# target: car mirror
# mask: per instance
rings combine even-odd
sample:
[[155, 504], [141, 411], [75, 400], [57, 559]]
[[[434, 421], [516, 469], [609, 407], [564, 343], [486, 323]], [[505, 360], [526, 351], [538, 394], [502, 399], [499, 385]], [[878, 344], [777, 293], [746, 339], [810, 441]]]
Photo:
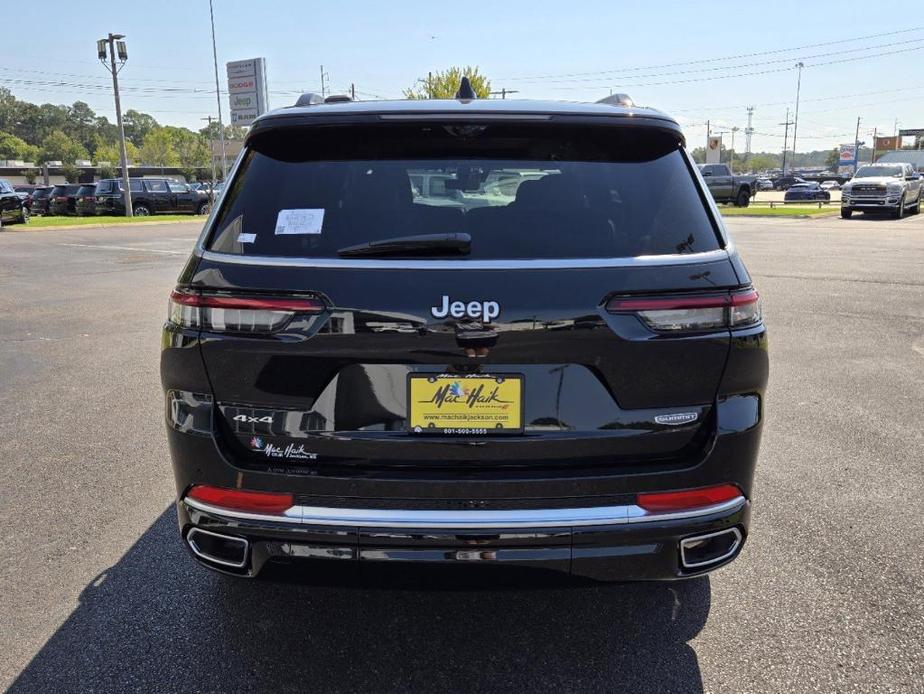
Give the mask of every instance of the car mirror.
[[703, 171], [702, 174], [705, 178], [706, 177], [712, 176], [712, 172], [710, 171]]

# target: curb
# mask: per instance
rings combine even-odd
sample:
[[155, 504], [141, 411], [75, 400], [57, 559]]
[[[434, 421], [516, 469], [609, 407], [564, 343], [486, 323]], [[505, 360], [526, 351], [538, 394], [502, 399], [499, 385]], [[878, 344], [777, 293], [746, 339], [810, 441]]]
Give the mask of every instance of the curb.
[[201, 217], [203, 225], [207, 217], [203, 216], [192, 215], [190, 220], [174, 220], [134, 222], [117, 222], [93, 224], [71, 225], [59, 225], [40, 227], [16, 224], [0, 227], [0, 232], [35, 232], [80, 229], [101, 229], [120, 226], [139, 227], [145, 226], [179, 224], [188, 224], [196, 221]]

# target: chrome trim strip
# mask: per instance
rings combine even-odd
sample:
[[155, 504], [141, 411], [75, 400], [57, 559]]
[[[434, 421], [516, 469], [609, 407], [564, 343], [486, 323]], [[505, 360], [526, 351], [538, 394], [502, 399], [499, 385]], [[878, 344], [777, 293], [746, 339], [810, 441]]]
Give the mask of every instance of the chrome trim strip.
[[[681, 562], [684, 568], [698, 568], [715, 564], [731, 556], [737, 551], [741, 544], [742, 538], [741, 533], [736, 526], [728, 529], [706, 534], [686, 538], [680, 541], [681, 558]], [[722, 535], [732, 533], [735, 537], [735, 541], [729, 551], [720, 556], [701, 562], [687, 562], [685, 552], [687, 544]]]
[[[249, 546], [249, 541], [245, 539], [223, 534], [216, 533], [194, 527], [187, 534], [186, 540], [194, 554], [199, 557], [214, 563], [235, 568], [243, 568], [247, 562], [247, 554]], [[212, 536], [225, 540], [243, 543], [244, 547], [243, 558], [242, 562], [231, 562], [217, 558], [204, 552], [197, 546], [193, 537], [193, 533]]]
[[322, 507], [294, 506], [283, 515], [259, 514], [225, 509], [184, 497], [183, 502], [189, 507], [213, 516], [301, 525], [346, 526], [371, 528], [483, 529], [562, 527], [576, 527], [602, 525], [619, 525], [685, 519], [738, 510], [747, 500], [740, 496], [725, 502], [691, 510], [673, 513], [651, 513], [636, 505], [555, 509], [477, 510], [446, 511], [442, 510], [360, 509]]
[[404, 260], [325, 258], [295, 258], [276, 256], [246, 256], [202, 250], [200, 254], [201, 258], [212, 262], [245, 265], [278, 267], [406, 270], [515, 270], [579, 269], [654, 266], [685, 265], [728, 260], [729, 254], [726, 248], [707, 252], [686, 254], [653, 255], [618, 258], [536, 259], [446, 260]]

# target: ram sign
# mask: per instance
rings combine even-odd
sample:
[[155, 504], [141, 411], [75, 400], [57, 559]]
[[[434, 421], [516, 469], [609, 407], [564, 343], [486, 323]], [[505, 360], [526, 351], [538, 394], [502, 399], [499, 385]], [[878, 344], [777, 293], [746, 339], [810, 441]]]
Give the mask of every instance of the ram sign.
[[228, 90], [230, 105], [230, 121], [232, 125], [248, 126], [260, 115], [268, 110], [268, 95], [266, 83], [266, 70], [264, 57], [227, 63]]

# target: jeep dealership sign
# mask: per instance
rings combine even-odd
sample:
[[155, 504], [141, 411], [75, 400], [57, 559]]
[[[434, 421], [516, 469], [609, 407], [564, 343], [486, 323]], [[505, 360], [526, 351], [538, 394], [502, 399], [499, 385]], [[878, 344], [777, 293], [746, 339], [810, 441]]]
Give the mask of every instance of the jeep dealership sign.
[[232, 125], [248, 126], [260, 115], [268, 110], [268, 95], [266, 83], [266, 70], [264, 57], [227, 63], [228, 90], [230, 105], [230, 121]]

